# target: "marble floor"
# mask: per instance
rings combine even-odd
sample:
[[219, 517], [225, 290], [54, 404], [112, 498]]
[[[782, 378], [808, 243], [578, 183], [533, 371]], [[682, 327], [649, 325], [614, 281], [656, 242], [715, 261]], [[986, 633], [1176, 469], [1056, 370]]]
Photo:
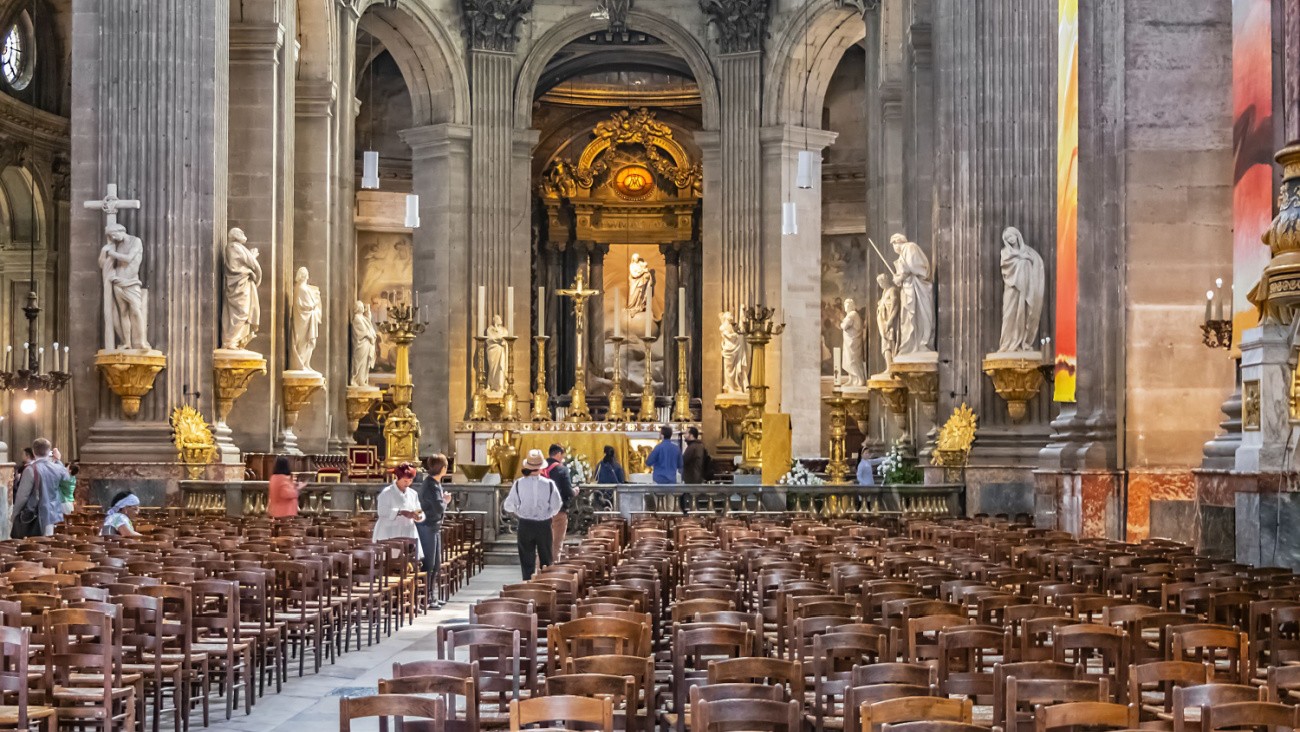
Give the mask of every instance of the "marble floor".
[[[214, 721], [209, 729], [213, 732], [302, 732], [306, 730], [325, 732], [339, 729], [337, 699], [344, 696], [361, 696], [375, 693], [379, 678], [391, 676], [392, 664], [436, 657], [436, 627], [443, 622], [467, 618], [469, 605], [483, 598], [495, 595], [503, 585], [522, 581], [519, 567], [490, 566], [473, 578], [443, 609], [418, 618], [414, 623], [371, 647], [341, 655], [334, 665], [326, 664], [318, 675], [310, 673], [300, 678], [296, 676], [296, 664], [292, 664], [290, 676], [281, 694], [269, 694], [257, 701], [249, 716], [237, 712], [228, 723], [216, 713], [218, 706], [214, 703]], [[352, 728], [359, 731], [378, 729], [376, 720], [359, 720]], [[192, 729], [196, 732], [203, 730], [196, 715]]]

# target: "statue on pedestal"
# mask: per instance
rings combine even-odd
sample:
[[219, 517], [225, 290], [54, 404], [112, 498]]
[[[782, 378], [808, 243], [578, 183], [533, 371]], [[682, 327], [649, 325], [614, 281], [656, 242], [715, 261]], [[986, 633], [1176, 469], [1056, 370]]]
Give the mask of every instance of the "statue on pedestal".
[[122, 225], [113, 223], [106, 227], [108, 242], [101, 249], [99, 260], [104, 282], [105, 306], [111, 316], [112, 330], [105, 333], [105, 350], [151, 350], [147, 335], [148, 313], [148, 291], [143, 287], [140, 277], [140, 270], [143, 254], [143, 245], [139, 238], [128, 234]]
[[650, 268], [648, 263], [641, 255], [634, 253], [629, 264], [629, 295], [627, 305], [627, 311], [629, 318], [634, 318], [637, 314], [648, 311], [652, 312], [652, 305], [650, 301], [654, 280], [654, 271]]
[[500, 314], [495, 314], [485, 332], [486, 340], [487, 370], [487, 392], [499, 395], [504, 392], [506, 387], [507, 353], [506, 337], [510, 334], [503, 325]]
[[748, 368], [744, 337], [736, 329], [732, 313], [725, 311], [720, 316], [721, 349], [723, 373], [723, 393], [734, 394], [746, 393], [748, 389]]
[[865, 329], [862, 318], [857, 310], [855, 301], [851, 298], [845, 298], [843, 305], [845, 314], [840, 324], [842, 335], [842, 367], [847, 379], [846, 386], [864, 386], [866, 382], [865, 366], [863, 361]]
[[933, 351], [932, 341], [934, 326], [934, 306], [930, 264], [926, 255], [916, 243], [908, 241], [903, 234], [894, 234], [890, 241], [898, 257], [895, 262], [893, 282], [898, 288], [898, 301], [899, 333], [896, 356]]
[[320, 291], [318, 287], [308, 284], [309, 273], [306, 267], [300, 267], [296, 272], [291, 302], [291, 323], [290, 362], [291, 370], [313, 372], [310, 363], [317, 343], [322, 316], [322, 307]]
[[1004, 284], [1001, 331], [998, 353], [1038, 352], [1037, 338], [1045, 291], [1045, 268], [1041, 256], [1025, 242], [1022, 233], [1015, 227], [1007, 227], [1002, 234], [1001, 271]]
[[886, 367], [885, 372], [889, 371], [892, 366], [897, 349], [897, 312], [898, 308], [897, 299], [897, 291], [888, 275], [883, 273], [877, 276], [877, 282], [881, 292], [876, 311], [876, 320], [878, 331], [880, 335], [881, 348]]
[[245, 233], [239, 228], [231, 228], [223, 253], [224, 299], [222, 311], [222, 347], [231, 350], [242, 350], [256, 335], [260, 320], [260, 303], [257, 289], [262, 280], [262, 270], [258, 258], [258, 249], [248, 247]]
[[352, 365], [349, 386], [369, 387], [370, 374], [376, 363], [377, 331], [371, 319], [368, 307], [362, 301], [356, 301], [352, 321]]

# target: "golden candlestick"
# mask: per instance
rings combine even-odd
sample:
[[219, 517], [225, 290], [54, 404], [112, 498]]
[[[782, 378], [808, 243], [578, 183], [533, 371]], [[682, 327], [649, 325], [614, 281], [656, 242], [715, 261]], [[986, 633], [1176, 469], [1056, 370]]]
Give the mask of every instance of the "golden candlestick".
[[847, 403], [843, 395], [837, 389], [822, 399], [829, 408], [830, 424], [829, 430], [827, 471], [830, 484], [847, 485], [850, 473], [847, 461], [846, 439], [847, 435]]
[[737, 320], [737, 331], [745, 336], [750, 347], [748, 405], [742, 424], [742, 460], [739, 466], [742, 472], [755, 474], [762, 472], [762, 423], [766, 405], [765, 347], [773, 337], [782, 334], [785, 324], [772, 322], [773, 309], [760, 305], [748, 306]]
[[413, 386], [409, 364], [410, 347], [416, 337], [425, 331], [425, 324], [416, 321], [413, 307], [407, 305], [389, 306], [387, 319], [378, 325], [379, 331], [389, 337], [396, 347], [396, 372], [393, 384], [388, 389], [394, 406], [384, 422], [383, 430], [386, 442], [386, 466], [393, 467], [404, 462], [415, 464], [419, 459], [419, 439], [421, 432], [418, 419], [411, 409]]
[[690, 406], [690, 396], [688, 382], [687, 347], [690, 340], [688, 336], [675, 336], [677, 347], [677, 388], [674, 398], [674, 408], [672, 414], [672, 420], [678, 422], [687, 422], [692, 421], [693, 417]]
[[483, 335], [474, 335], [475, 347], [473, 360], [474, 366], [474, 388], [472, 394], [470, 414], [467, 418], [471, 421], [486, 421], [490, 419], [490, 414], [487, 407], [487, 365], [486, 346], [487, 338]]
[[506, 343], [506, 359], [505, 392], [503, 396], [501, 419], [508, 422], [518, 421], [519, 417], [517, 398], [515, 392], [514, 361], [515, 343], [519, 337], [513, 335], [509, 335], [505, 337]]
[[546, 385], [547, 381], [546, 374], [546, 348], [550, 337], [543, 335], [533, 337], [536, 348], [536, 386], [532, 396], [531, 421], [550, 421], [549, 404], [549, 395]]
[[572, 298], [575, 318], [576, 364], [574, 371], [574, 384], [570, 393], [570, 404], [567, 421], [572, 422], [583, 422], [592, 420], [586, 401], [586, 344], [585, 339], [586, 317], [586, 304], [591, 297], [600, 294], [599, 290], [586, 288], [586, 270], [582, 267], [577, 274], [572, 288], [563, 290], [557, 290], [557, 294]]
[[657, 412], [655, 402], [655, 394], [653, 378], [652, 357], [653, 339], [643, 339], [645, 354], [645, 375], [643, 389], [641, 395], [641, 405], [637, 417], [641, 422], [650, 422], [657, 421]]
[[620, 335], [609, 338], [613, 345], [613, 384], [609, 396], [609, 406], [606, 421], [611, 422], [625, 422], [630, 416], [624, 405], [625, 395], [621, 383], [623, 378], [621, 356], [623, 343], [628, 339]]

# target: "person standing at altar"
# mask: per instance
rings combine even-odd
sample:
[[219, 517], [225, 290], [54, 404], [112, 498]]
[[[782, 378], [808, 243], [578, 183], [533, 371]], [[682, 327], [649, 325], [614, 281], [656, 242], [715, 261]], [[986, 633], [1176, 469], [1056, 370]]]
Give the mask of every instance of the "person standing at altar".
[[687, 430], [686, 437], [687, 444], [682, 456], [682, 483], [689, 485], [697, 485], [705, 483], [711, 476], [711, 458], [697, 428], [692, 426]]
[[503, 510], [516, 516], [518, 520], [517, 546], [524, 582], [532, 579], [536, 566], [547, 567], [552, 563], [552, 524], [555, 516], [559, 513], [562, 503], [559, 491], [555, 483], [542, 473], [548, 464], [539, 449], [529, 451], [522, 465], [522, 476], [514, 482], [502, 506]]
[[660, 430], [662, 440], [655, 446], [646, 460], [646, 466], [651, 469], [653, 482], [657, 484], [675, 484], [679, 482], [678, 476], [682, 468], [682, 453], [680, 447], [672, 441], [673, 432], [670, 426], [665, 425]]
[[408, 463], [401, 463], [393, 469], [394, 480], [379, 494], [377, 502], [377, 514], [372, 537], [374, 542], [394, 538], [409, 538], [417, 540], [417, 558], [423, 560], [423, 549], [419, 546], [416, 524], [424, 519], [424, 513], [421, 507], [418, 492], [410, 488], [416, 476], [416, 469]]
[[437, 594], [437, 578], [441, 561], [441, 532], [447, 504], [451, 501], [451, 495], [442, 489], [442, 481], [447, 474], [448, 460], [445, 455], [438, 453], [426, 459], [426, 476], [419, 492], [420, 505], [424, 513], [424, 520], [416, 525], [424, 553], [423, 568], [427, 577], [426, 585], [430, 593], [429, 604], [432, 609], [439, 609], [444, 606]]
[[267, 513], [272, 518], [291, 518], [298, 516], [300, 492], [305, 488], [305, 482], [294, 480], [288, 457], [281, 455], [276, 457], [271, 475], [268, 482], [268, 502]]
[[565, 461], [565, 452], [560, 444], [552, 444], [548, 451], [547, 463], [542, 471], [542, 475], [554, 482], [561, 499], [561, 508], [551, 521], [552, 539], [552, 557], [559, 560], [568, 528], [568, 512], [575, 494], [570, 473]]

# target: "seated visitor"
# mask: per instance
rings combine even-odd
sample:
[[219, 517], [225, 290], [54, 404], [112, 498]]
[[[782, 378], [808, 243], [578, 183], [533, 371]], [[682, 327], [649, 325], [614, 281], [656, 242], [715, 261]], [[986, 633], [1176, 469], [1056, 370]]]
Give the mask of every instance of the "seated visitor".
[[132, 491], [122, 491], [115, 495], [102, 525], [101, 536], [112, 536], [138, 537], [142, 535], [134, 529], [131, 517], [136, 511], [140, 504], [138, 497]]

